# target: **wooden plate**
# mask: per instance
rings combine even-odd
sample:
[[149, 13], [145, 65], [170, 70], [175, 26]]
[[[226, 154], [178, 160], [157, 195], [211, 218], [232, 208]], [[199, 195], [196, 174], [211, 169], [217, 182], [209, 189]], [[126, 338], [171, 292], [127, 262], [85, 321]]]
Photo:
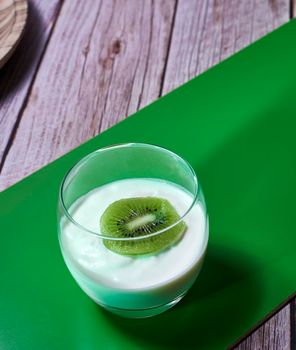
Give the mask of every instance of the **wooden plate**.
[[0, 0], [0, 68], [5, 64], [12, 54], [16, 47], [22, 35], [25, 25], [27, 17], [28, 8], [26, 0]]

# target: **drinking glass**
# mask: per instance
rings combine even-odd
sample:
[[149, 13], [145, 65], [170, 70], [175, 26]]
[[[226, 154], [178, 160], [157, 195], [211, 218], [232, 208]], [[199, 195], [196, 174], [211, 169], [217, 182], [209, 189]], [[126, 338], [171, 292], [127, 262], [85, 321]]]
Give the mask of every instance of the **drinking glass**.
[[[187, 161], [171, 151], [162, 147], [154, 145], [137, 143], [127, 143], [107, 147], [96, 150], [83, 158], [68, 171], [63, 180], [60, 188], [58, 208], [59, 243], [64, 260], [72, 276], [84, 292], [100, 306], [121, 316], [137, 318], [153, 316], [167, 310], [180, 301], [194, 282], [200, 271], [205, 256], [208, 240], [208, 220], [205, 202], [201, 187], [193, 169]], [[183, 211], [178, 213], [181, 218], [165, 229], [139, 237], [114, 238], [104, 235], [100, 230], [100, 217], [97, 218], [97, 226], [92, 226], [75, 214], [80, 202], [92, 191], [112, 183], [128, 179], [133, 180], [150, 179], [175, 185], [180, 190], [184, 191], [190, 200]], [[153, 253], [147, 256], [134, 256], [122, 257], [112, 251], [102, 254], [97, 254], [96, 250], [103, 247], [103, 241], [107, 239], [125, 241], [131, 244], [140, 239], [152, 239], [153, 236], [163, 235], [182, 221], [188, 225], [183, 237], [190, 234], [199, 240], [199, 248], [192, 252], [190, 263], [179, 272], [174, 274], [189, 253], [175, 250], [174, 263], [164, 266], [157, 262], [167, 254], [171, 254], [172, 249], [178, 248], [179, 243], [160, 252]], [[114, 278], [108, 280], [108, 275], [117, 274], [124, 264], [133, 263], [134, 269], [129, 275], [129, 286], [123, 285]], [[142, 288], [145, 277], [156, 270], [160, 282]], [[98, 208], [105, 209], [106, 204], [104, 199], [96, 204]], [[141, 265], [145, 267], [144, 272], [140, 274], [135, 270]], [[113, 259], [122, 260], [122, 264], [113, 263]], [[89, 217], [97, 213], [88, 212]], [[70, 233], [73, 238], [70, 244], [69, 237]]]

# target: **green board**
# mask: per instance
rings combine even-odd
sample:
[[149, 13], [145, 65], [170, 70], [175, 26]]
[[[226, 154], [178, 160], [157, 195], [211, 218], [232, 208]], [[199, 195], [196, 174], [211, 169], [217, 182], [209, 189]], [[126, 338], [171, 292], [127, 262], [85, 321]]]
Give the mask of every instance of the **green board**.
[[[233, 342], [296, 290], [296, 231], [295, 227], [296, 169], [296, 44], [296, 22], [293, 21], [138, 113], [0, 194], [0, 278], [0, 349], [167, 349], [178, 348], [223, 349]], [[193, 165], [203, 186], [210, 217], [210, 234], [209, 249], [204, 269], [188, 295], [172, 310], [154, 318], [141, 320], [121, 319], [102, 310], [81, 291], [67, 271], [58, 247], [56, 209], [59, 184], [67, 169], [87, 153], [103, 146], [121, 142], [144, 142], [158, 144], [178, 153]]]

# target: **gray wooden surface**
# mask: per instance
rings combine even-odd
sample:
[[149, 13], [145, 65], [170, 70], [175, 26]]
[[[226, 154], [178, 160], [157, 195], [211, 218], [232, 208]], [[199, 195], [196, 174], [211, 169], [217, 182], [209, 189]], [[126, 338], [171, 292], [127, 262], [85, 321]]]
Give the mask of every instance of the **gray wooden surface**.
[[[30, 0], [29, 5], [29, 22], [19, 47], [10, 61], [0, 72], [0, 191], [4, 189], [92, 137], [236, 52], [292, 18], [296, 11], [296, 1], [288, 0], [122, 0], [115, 1], [104, 0]], [[236, 349], [296, 349], [295, 304], [295, 299], [240, 342]]]

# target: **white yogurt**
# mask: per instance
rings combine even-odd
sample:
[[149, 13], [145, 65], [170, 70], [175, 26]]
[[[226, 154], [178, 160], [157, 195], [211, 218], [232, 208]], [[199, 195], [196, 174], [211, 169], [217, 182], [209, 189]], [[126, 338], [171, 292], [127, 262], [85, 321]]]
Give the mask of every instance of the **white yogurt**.
[[[198, 201], [184, 219], [187, 225], [185, 233], [181, 240], [169, 249], [152, 256], [133, 257], [123, 256], [112, 252], [105, 247], [100, 237], [81, 229], [67, 219], [62, 218], [60, 240], [65, 261], [74, 277], [83, 290], [98, 303], [116, 308], [141, 309], [154, 307], [168, 303], [185, 293], [194, 281], [201, 267], [208, 239], [207, 221], [203, 206]], [[164, 181], [151, 179], [128, 179], [114, 182], [95, 189], [79, 199], [70, 207], [70, 212], [75, 221], [90, 230], [99, 233], [100, 217], [108, 206], [115, 201], [123, 198], [153, 196], [167, 199], [175, 208], [181, 217], [187, 211], [191, 204], [193, 199], [191, 195], [180, 187]]]

